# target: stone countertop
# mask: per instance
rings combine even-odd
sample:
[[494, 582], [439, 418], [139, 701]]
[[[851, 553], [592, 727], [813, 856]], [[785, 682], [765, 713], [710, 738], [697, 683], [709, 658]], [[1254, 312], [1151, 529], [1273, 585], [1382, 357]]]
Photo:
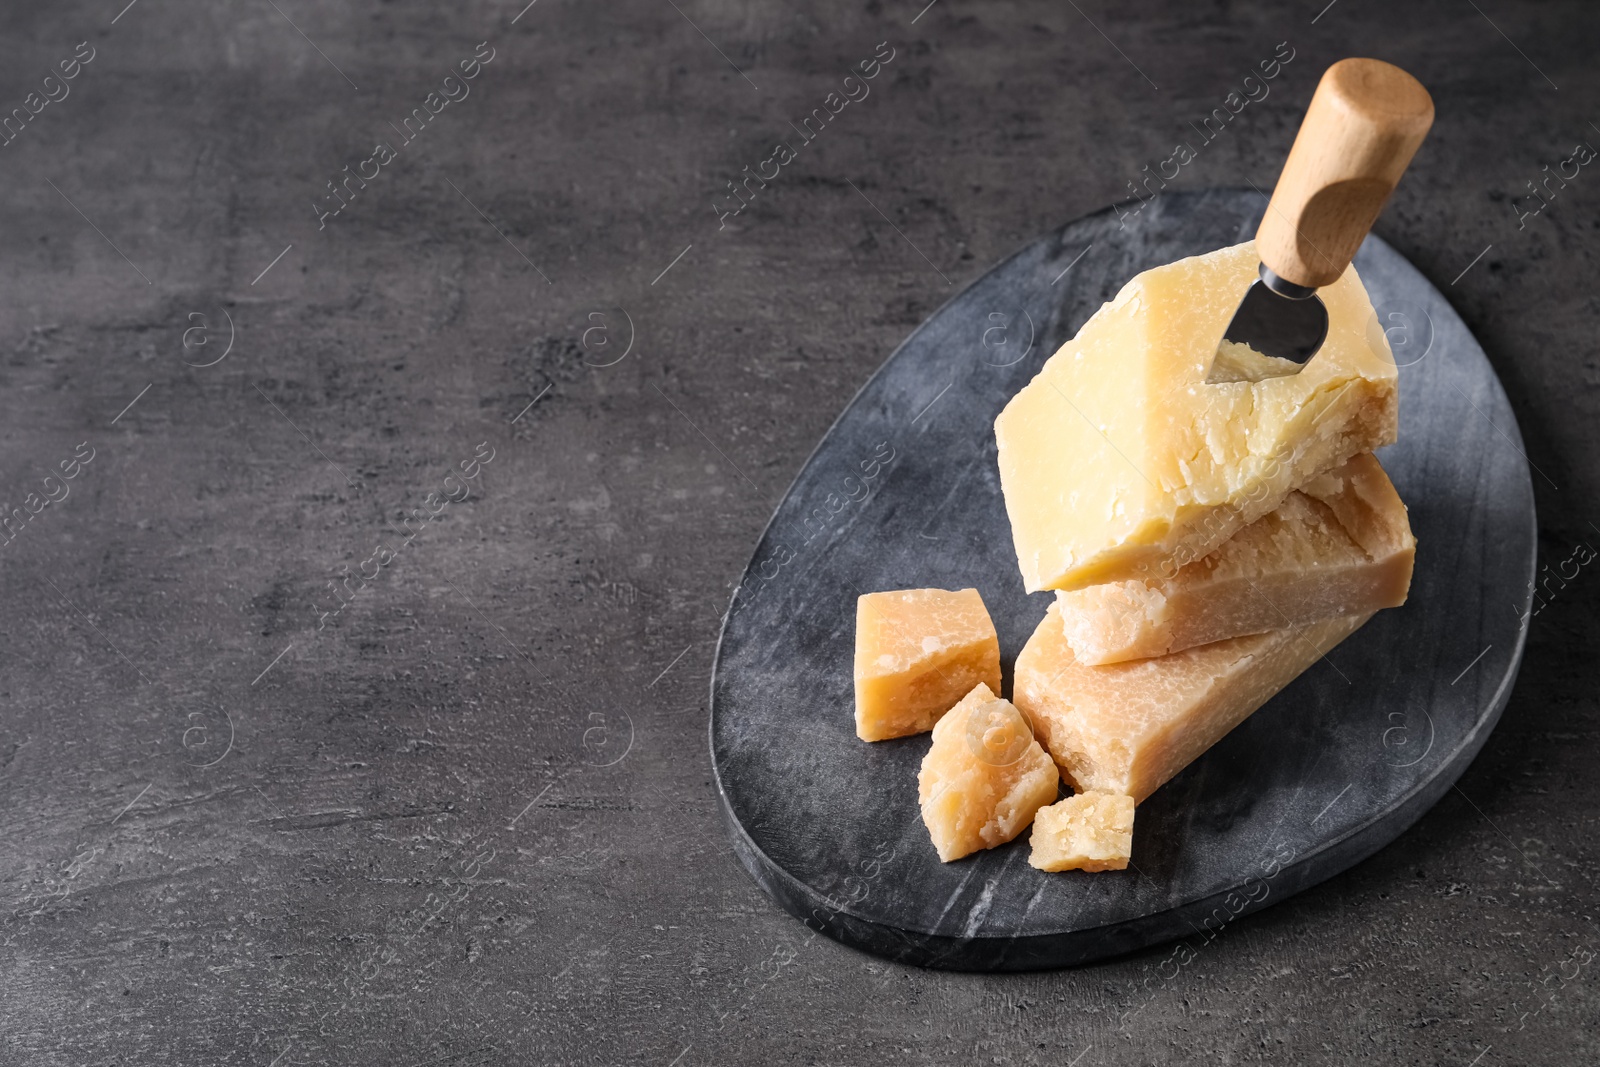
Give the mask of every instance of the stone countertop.
[[[0, 200], [0, 492], [9, 518], [0, 575], [0, 1062], [23, 1064], [701, 1064], [1592, 1063], [1600, 1058], [1594, 672], [1600, 532], [1600, 361], [1592, 342], [1600, 195], [1590, 169], [1600, 18], [1588, 3], [1232, 4], [868, 4], [270, 2], [227, 5], [141, 1], [14, 7], [2, 14], [5, 197]], [[1174, 945], [1070, 972], [990, 976], [903, 969], [814, 936], [765, 897], [734, 860], [716, 806], [706, 748], [707, 684], [720, 616], [768, 515], [834, 416], [898, 342], [947, 298], [1035, 235], [1116, 200], [1191, 141], [1173, 187], [1271, 185], [1322, 68], [1353, 53], [1399, 62], [1433, 91], [1438, 123], [1377, 229], [1443, 289], [1482, 341], [1510, 393], [1533, 468], [1546, 566], [1521, 678], [1500, 727], [1457, 788], [1400, 841], [1349, 872], [1177, 954]]]

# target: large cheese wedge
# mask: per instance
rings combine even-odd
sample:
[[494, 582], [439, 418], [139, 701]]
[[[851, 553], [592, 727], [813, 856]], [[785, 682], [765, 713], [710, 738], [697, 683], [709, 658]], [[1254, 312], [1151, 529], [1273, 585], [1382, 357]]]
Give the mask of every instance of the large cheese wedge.
[[854, 663], [855, 719], [858, 737], [870, 742], [930, 731], [939, 718], [981, 682], [998, 691], [1002, 683], [996, 630], [976, 588], [952, 592], [933, 588], [869, 593], [858, 598]]
[[1039, 809], [1035, 816], [1031, 837], [1030, 866], [1047, 871], [1080, 870], [1089, 871], [1126, 870], [1131, 854], [1135, 806], [1133, 798], [1125, 795], [1090, 792], [1076, 795]]
[[1036, 741], [1027, 722], [1012, 704], [996, 697], [988, 686], [979, 684], [934, 726], [932, 743], [919, 771], [919, 797], [922, 817], [941, 860], [946, 862], [1010, 841], [1032, 822], [1036, 810], [1056, 800], [1060, 780], [1056, 766]]
[[1371, 617], [1345, 616], [1301, 627], [1236, 638], [1155, 658], [1091, 667], [1077, 662], [1064, 636], [1058, 606], [1053, 604], [1016, 661], [1013, 699], [1068, 781], [1079, 790], [1126, 794], [1141, 802]]
[[1152, 269], [1133, 278], [1048, 360], [1038, 375], [1012, 399], [996, 420], [1000, 475], [1026, 590], [1074, 589], [1098, 583], [1150, 576], [1167, 559], [1183, 564], [1206, 557], [1242, 527], [1278, 507], [1290, 491], [1351, 457], [1395, 441], [1397, 429], [1397, 370], [1364, 288], [1353, 268], [1318, 294], [1327, 306], [1330, 329], [1321, 350], [1296, 374], [1282, 374], [1283, 365], [1240, 346], [1230, 346], [1224, 361], [1233, 381], [1207, 382], [1225, 330], [1258, 268], [1254, 246], [1248, 243]]
[[1079, 664], [1096, 665], [1161, 655], [1239, 636], [1306, 624], [1340, 615], [1363, 615], [1405, 603], [1412, 573], [1415, 544], [1405, 507], [1375, 457], [1364, 453], [1292, 492], [1276, 510], [1248, 525], [1205, 558], [1174, 569], [1172, 576], [1108, 583], [1057, 594], [1064, 634]]

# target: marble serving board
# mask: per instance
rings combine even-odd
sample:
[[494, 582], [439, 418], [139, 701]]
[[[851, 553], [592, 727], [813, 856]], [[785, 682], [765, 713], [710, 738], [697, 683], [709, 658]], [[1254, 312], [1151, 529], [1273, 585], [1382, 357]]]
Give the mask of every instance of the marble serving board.
[[1401, 366], [1401, 440], [1379, 455], [1409, 509], [1419, 548], [1409, 603], [1373, 619], [1138, 808], [1132, 863], [1126, 872], [1040, 872], [1027, 865], [1028, 837], [953, 863], [939, 862], [918, 813], [916, 775], [930, 736], [867, 744], [853, 735], [852, 662], [856, 597], [865, 592], [913, 587], [978, 588], [998, 629], [1008, 695], [1013, 661], [1054, 594], [1025, 595], [1017, 568], [996, 465], [993, 418], [1065, 340], [1136, 272], [1251, 238], [1266, 202], [1255, 191], [1166, 193], [1135, 215], [1109, 208], [1037, 240], [975, 282], [916, 329], [858, 394], [808, 460], [762, 536], [725, 620], [712, 681], [710, 747], [721, 799], [739, 859], [777, 903], [812, 927], [872, 954], [928, 967], [1016, 971], [1079, 964], [1187, 935], [1209, 936], [1241, 915], [1279, 902], [1354, 865], [1395, 839], [1443, 795], [1481, 748], [1507, 702], [1523, 649], [1535, 567], [1535, 513], [1529, 471], [1508, 399], [1484, 353], [1439, 291], [1389, 245], [1371, 236], [1355, 259]]

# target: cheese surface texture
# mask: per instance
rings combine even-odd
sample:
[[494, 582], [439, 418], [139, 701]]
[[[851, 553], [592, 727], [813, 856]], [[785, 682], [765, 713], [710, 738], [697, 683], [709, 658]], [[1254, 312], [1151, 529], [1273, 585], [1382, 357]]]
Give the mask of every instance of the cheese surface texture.
[[1042, 808], [1036, 813], [1031, 836], [1030, 866], [1047, 871], [1077, 870], [1098, 871], [1126, 869], [1131, 854], [1135, 804], [1131, 796], [1087, 791]]
[[1108, 583], [1057, 594], [1064, 634], [1079, 664], [1096, 665], [1161, 655], [1235, 637], [1306, 624], [1335, 616], [1365, 614], [1404, 603], [1411, 580], [1415, 544], [1405, 507], [1377, 460], [1365, 452], [1292, 492], [1278, 508], [1242, 529], [1207, 557], [1175, 569], [1173, 576]]
[[947, 862], [1012, 840], [1031, 823], [1037, 810], [1057, 799], [1060, 778], [1056, 766], [1035, 739], [1027, 722], [1012, 704], [996, 697], [987, 685], [979, 684], [934, 725], [932, 744], [920, 767], [919, 798], [923, 820], [941, 860]]
[[856, 732], [862, 740], [875, 741], [926, 732], [979, 682], [999, 691], [1001, 683], [999, 648], [995, 628], [977, 590], [918, 589], [865, 594], [858, 599], [854, 667]]
[[1067, 780], [1079, 790], [1126, 794], [1141, 802], [1367, 620], [1369, 615], [1344, 616], [1304, 626], [1231, 639], [1158, 657], [1097, 666], [1077, 663], [1064, 634], [1058, 605], [1053, 604], [1015, 662], [1014, 699]]
[[1047, 361], [1038, 375], [1011, 400], [996, 420], [1000, 475], [1019, 563], [1027, 590], [1082, 588], [1091, 584], [1152, 576], [1167, 559], [1184, 564], [1205, 557], [1245, 525], [1278, 508], [1290, 491], [1352, 457], [1396, 440], [1398, 407], [1396, 368], [1364, 287], [1353, 268], [1318, 294], [1328, 308], [1329, 332], [1321, 350], [1297, 373], [1285, 375], [1280, 362], [1231, 344], [1219, 367], [1231, 381], [1207, 382], [1225, 330], [1258, 269], [1254, 245], [1247, 243], [1148, 270], [1132, 279]]

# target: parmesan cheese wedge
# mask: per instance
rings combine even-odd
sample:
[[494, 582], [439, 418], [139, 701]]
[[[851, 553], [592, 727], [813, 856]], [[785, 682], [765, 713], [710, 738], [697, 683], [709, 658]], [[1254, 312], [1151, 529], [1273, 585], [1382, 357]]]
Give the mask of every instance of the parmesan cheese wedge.
[[1027, 722], [1012, 704], [996, 697], [987, 685], [979, 684], [933, 727], [933, 741], [919, 772], [919, 798], [922, 816], [941, 860], [947, 862], [1012, 840], [1031, 823], [1037, 810], [1056, 799], [1060, 782], [1057, 768], [1035, 739]]
[[1088, 791], [1037, 810], [1031, 836], [1030, 866], [1047, 871], [1079, 870], [1090, 871], [1123, 870], [1127, 867], [1131, 854], [1135, 804], [1131, 796]]
[[1367, 620], [1370, 614], [1344, 616], [1300, 627], [1235, 638], [1162, 656], [1100, 666], [1079, 664], [1065, 638], [1058, 604], [1053, 604], [1015, 662], [1014, 699], [1065, 778], [1080, 791], [1125, 794], [1140, 803]]
[[1025, 589], [1079, 589], [1093, 584], [1154, 576], [1167, 560], [1183, 564], [1204, 558], [1246, 525], [1279, 507], [1290, 491], [1356, 455], [1395, 441], [1397, 432], [1397, 370], [1369, 299], [1353, 267], [1319, 293], [1329, 314], [1328, 339], [1298, 374], [1243, 346], [1229, 346], [1222, 362], [1231, 381], [1207, 382], [1228, 322], [1258, 270], [1254, 244], [1247, 243], [1155, 268], [1133, 278], [1046, 362], [1040, 373], [1009, 402], [996, 421], [999, 471]]
[[999, 647], [995, 628], [976, 588], [952, 592], [933, 588], [869, 593], [858, 598], [854, 671], [856, 733], [862, 740], [877, 741], [930, 731], [939, 718], [981, 682], [998, 691], [1001, 685]]
[[1114, 582], [1057, 594], [1064, 634], [1078, 663], [1092, 666], [1161, 655], [1240, 636], [1302, 625], [1337, 616], [1366, 614], [1405, 603], [1412, 573], [1415, 544], [1404, 505], [1375, 457], [1364, 453], [1290, 493], [1278, 509], [1248, 525], [1205, 558], [1175, 569], [1169, 577]]

